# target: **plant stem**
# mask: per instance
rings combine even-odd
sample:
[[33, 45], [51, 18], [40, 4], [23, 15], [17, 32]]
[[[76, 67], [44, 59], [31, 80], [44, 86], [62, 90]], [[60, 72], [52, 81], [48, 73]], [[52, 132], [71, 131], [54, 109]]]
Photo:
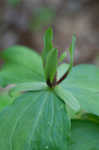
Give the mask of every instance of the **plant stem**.
[[70, 66], [63, 76], [57, 81], [55, 86], [61, 83], [68, 75], [72, 67], [73, 66]]
[[73, 66], [70, 66], [63, 76], [57, 81], [56, 78], [56, 74], [55, 77], [52, 83], [51, 83], [49, 79], [47, 81], [47, 85], [51, 88], [52, 88], [60, 84], [68, 75], [69, 74], [72, 67]]

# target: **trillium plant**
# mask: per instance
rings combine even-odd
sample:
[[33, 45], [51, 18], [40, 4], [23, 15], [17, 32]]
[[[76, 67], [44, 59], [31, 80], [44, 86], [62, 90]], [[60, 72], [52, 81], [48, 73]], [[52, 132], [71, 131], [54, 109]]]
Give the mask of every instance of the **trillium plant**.
[[26, 47], [22, 46], [14, 46], [5, 50], [0, 52], [0, 56], [4, 61], [0, 71], [0, 84], [1, 88], [0, 93], [0, 150], [99, 150], [99, 68], [94, 65], [80, 65], [73, 67], [76, 38], [75, 34], [73, 35], [71, 44], [68, 50], [70, 55], [70, 64], [62, 63], [66, 56], [66, 52], [63, 52], [59, 58], [58, 53], [58, 49], [53, 47], [53, 33], [51, 28], [48, 28], [44, 36], [44, 47], [41, 56], [34, 51]]

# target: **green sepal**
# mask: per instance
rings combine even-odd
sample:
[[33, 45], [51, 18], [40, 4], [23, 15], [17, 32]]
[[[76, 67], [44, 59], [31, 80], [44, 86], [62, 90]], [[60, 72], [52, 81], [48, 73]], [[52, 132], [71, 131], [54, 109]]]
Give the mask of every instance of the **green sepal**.
[[45, 31], [44, 40], [44, 48], [42, 54], [43, 61], [44, 65], [46, 62], [46, 58], [49, 52], [53, 47], [52, 41], [53, 39], [53, 33], [52, 28], [48, 28], [46, 32]]
[[57, 71], [58, 61], [58, 52], [56, 48], [54, 48], [48, 53], [45, 66], [45, 74], [46, 80], [50, 80], [50, 82], [53, 82], [53, 80]]
[[73, 34], [72, 39], [72, 44], [71, 44], [69, 49], [70, 57], [70, 67], [72, 68], [74, 61], [74, 54], [76, 41], [76, 36], [77, 35]]
[[70, 63], [68, 68], [68, 70], [66, 66], [66, 70], [65, 73], [66, 75], [67, 73], [66, 78], [67, 76], [70, 72], [73, 66], [74, 60], [74, 54], [76, 41], [76, 36], [75, 33], [72, 37], [72, 43], [69, 49], [70, 57]]

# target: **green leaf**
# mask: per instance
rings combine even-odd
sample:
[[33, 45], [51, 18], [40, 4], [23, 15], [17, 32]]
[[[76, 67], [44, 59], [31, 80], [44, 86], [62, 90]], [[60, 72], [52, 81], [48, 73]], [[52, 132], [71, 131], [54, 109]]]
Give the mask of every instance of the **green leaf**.
[[72, 121], [72, 126], [71, 141], [71, 150], [99, 150], [99, 124], [96, 124], [89, 121]]
[[25, 69], [29, 69], [33, 71], [42, 75], [43, 73], [43, 69], [41, 57], [34, 51], [31, 49], [24, 46], [20, 46], [16, 45], [18, 46], [13, 46], [7, 49], [0, 53], [0, 55], [4, 60], [6, 63], [16, 64], [21, 65], [25, 67], [27, 68]]
[[46, 58], [49, 52], [53, 47], [52, 41], [53, 39], [53, 33], [52, 28], [48, 28], [46, 32], [45, 31], [44, 40], [44, 48], [42, 54], [44, 64], [46, 62]]
[[12, 95], [12, 96], [17, 94], [17, 93], [31, 91], [38, 91], [46, 89], [47, 87], [46, 83], [42, 82], [25, 82], [27, 83], [15, 84], [17, 85], [10, 90], [10, 95]]
[[60, 57], [59, 60], [61, 62], [67, 57], [67, 53], [65, 52], [63, 52]]
[[69, 75], [60, 85], [61, 86], [66, 90], [67, 90], [79, 101], [81, 108], [82, 111], [94, 114], [99, 116], [99, 68], [93, 65], [80, 65], [78, 66], [73, 68], [70, 74]]
[[12, 150], [10, 149], [17, 150], [25, 150], [23, 149], [30, 150], [47, 150], [45, 149], [52, 150], [68, 150], [68, 147], [70, 135], [70, 122], [66, 112], [64, 103], [59, 99], [51, 92], [45, 91], [41, 91], [43, 92], [31, 92], [23, 94], [23, 95], [16, 100], [15, 101], [13, 105], [7, 108], [1, 113], [0, 114], [0, 136], [1, 134], [0, 141], [0, 148], [3, 150]]
[[58, 62], [58, 52], [56, 48], [55, 49], [53, 48], [48, 54], [45, 67], [45, 72], [46, 80], [50, 79], [51, 83], [52, 82], [55, 76], [57, 70]]
[[68, 105], [73, 111], [78, 112], [80, 109], [80, 105], [78, 101], [73, 95], [71, 95], [73, 94], [68, 91], [63, 89], [62, 87], [58, 86], [55, 88], [55, 91], [58, 97], [64, 101], [66, 105]]
[[5, 62], [5, 63], [2, 67], [0, 73], [0, 84], [3, 86], [5, 86], [9, 84], [18, 83], [28, 82], [35, 81], [44, 81], [44, 77], [42, 61], [41, 57], [35, 52], [28, 48], [21, 46], [14, 46], [10, 48], [9, 48], [4, 51], [0, 53], [1, 59], [2, 57]]

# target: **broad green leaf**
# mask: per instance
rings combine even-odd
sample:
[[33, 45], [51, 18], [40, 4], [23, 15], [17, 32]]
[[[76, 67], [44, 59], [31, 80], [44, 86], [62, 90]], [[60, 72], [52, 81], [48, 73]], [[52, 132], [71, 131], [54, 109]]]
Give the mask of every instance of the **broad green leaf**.
[[0, 148], [3, 150], [25, 150], [23, 149], [30, 150], [47, 150], [45, 149], [52, 150], [68, 150], [70, 134], [70, 124], [69, 119], [65, 110], [65, 106], [63, 102], [59, 99], [51, 92], [45, 91], [41, 91], [43, 92], [31, 92], [23, 94], [23, 95], [16, 100], [15, 101], [13, 105], [7, 108], [1, 113], [0, 114], [0, 135], [1, 133], [0, 142]]
[[29, 69], [32, 70], [32, 71], [37, 73], [41, 75], [43, 75], [43, 69], [41, 57], [34, 51], [31, 49], [24, 46], [20, 46], [16, 45], [18, 46], [13, 46], [7, 49], [0, 53], [0, 55], [4, 60], [6, 63], [16, 64], [21, 65], [25, 67], [27, 68], [25, 69]]
[[72, 129], [71, 136], [71, 140], [70, 147], [71, 145], [71, 150], [99, 150], [99, 124], [96, 124], [89, 121], [79, 121], [75, 120], [77, 121], [72, 121]]
[[6, 66], [5, 64], [0, 72], [0, 85], [4, 87], [7, 85], [11, 84], [22, 83], [27, 82], [40, 81], [44, 81], [44, 77], [39, 75], [39, 74], [36, 73], [29, 69], [26, 69], [26, 67], [20, 65], [19, 67], [17, 64], [6, 64]]
[[60, 63], [61, 62], [67, 57], [67, 55], [66, 51], [62, 53], [59, 59]]
[[68, 91], [63, 89], [62, 87], [58, 86], [55, 88], [55, 91], [58, 97], [64, 101], [66, 105], [68, 105], [73, 111], [78, 112], [80, 109], [80, 105], [78, 101], [73, 95], [71, 95], [73, 94]]
[[43, 60], [45, 64], [46, 62], [46, 58], [49, 52], [53, 47], [52, 41], [53, 39], [53, 33], [52, 28], [47, 28], [49, 29], [45, 32], [44, 39], [44, 48], [42, 54]]
[[0, 73], [0, 84], [3, 86], [5, 86], [9, 84], [25, 82], [38, 81], [44, 81], [44, 76], [42, 62], [41, 57], [33, 51], [25, 47], [21, 46], [15, 46], [10, 48], [0, 53], [1, 58], [3, 58], [5, 62], [5, 63], [2, 67]]
[[66, 90], [67, 90], [72, 93], [72, 94], [79, 102], [81, 107], [81, 111], [82, 110], [85, 112], [91, 113], [99, 116], [99, 68], [93, 65], [78, 65], [80, 66], [74, 67], [69, 75], [60, 85], [61, 86]]
[[42, 82], [25, 82], [27, 83], [15, 84], [17, 85], [10, 90], [10, 95], [16, 95], [17, 93], [31, 91], [38, 91], [46, 89], [47, 87], [46, 83]]
[[69, 84], [68, 85], [68, 87], [79, 87], [81, 89], [91, 90], [93, 92], [98, 92], [99, 90], [99, 68], [94, 65], [77, 65], [79, 66], [75, 66], [72, 70], [67, 79], [65, 79], [65, 83]]
[[45, 67], [45, 74], [47, 81], [48, 79], [52, 82], [56, 73], [58, 64], [58, 53], [57, 49], [53, 49], [48, 53]]

